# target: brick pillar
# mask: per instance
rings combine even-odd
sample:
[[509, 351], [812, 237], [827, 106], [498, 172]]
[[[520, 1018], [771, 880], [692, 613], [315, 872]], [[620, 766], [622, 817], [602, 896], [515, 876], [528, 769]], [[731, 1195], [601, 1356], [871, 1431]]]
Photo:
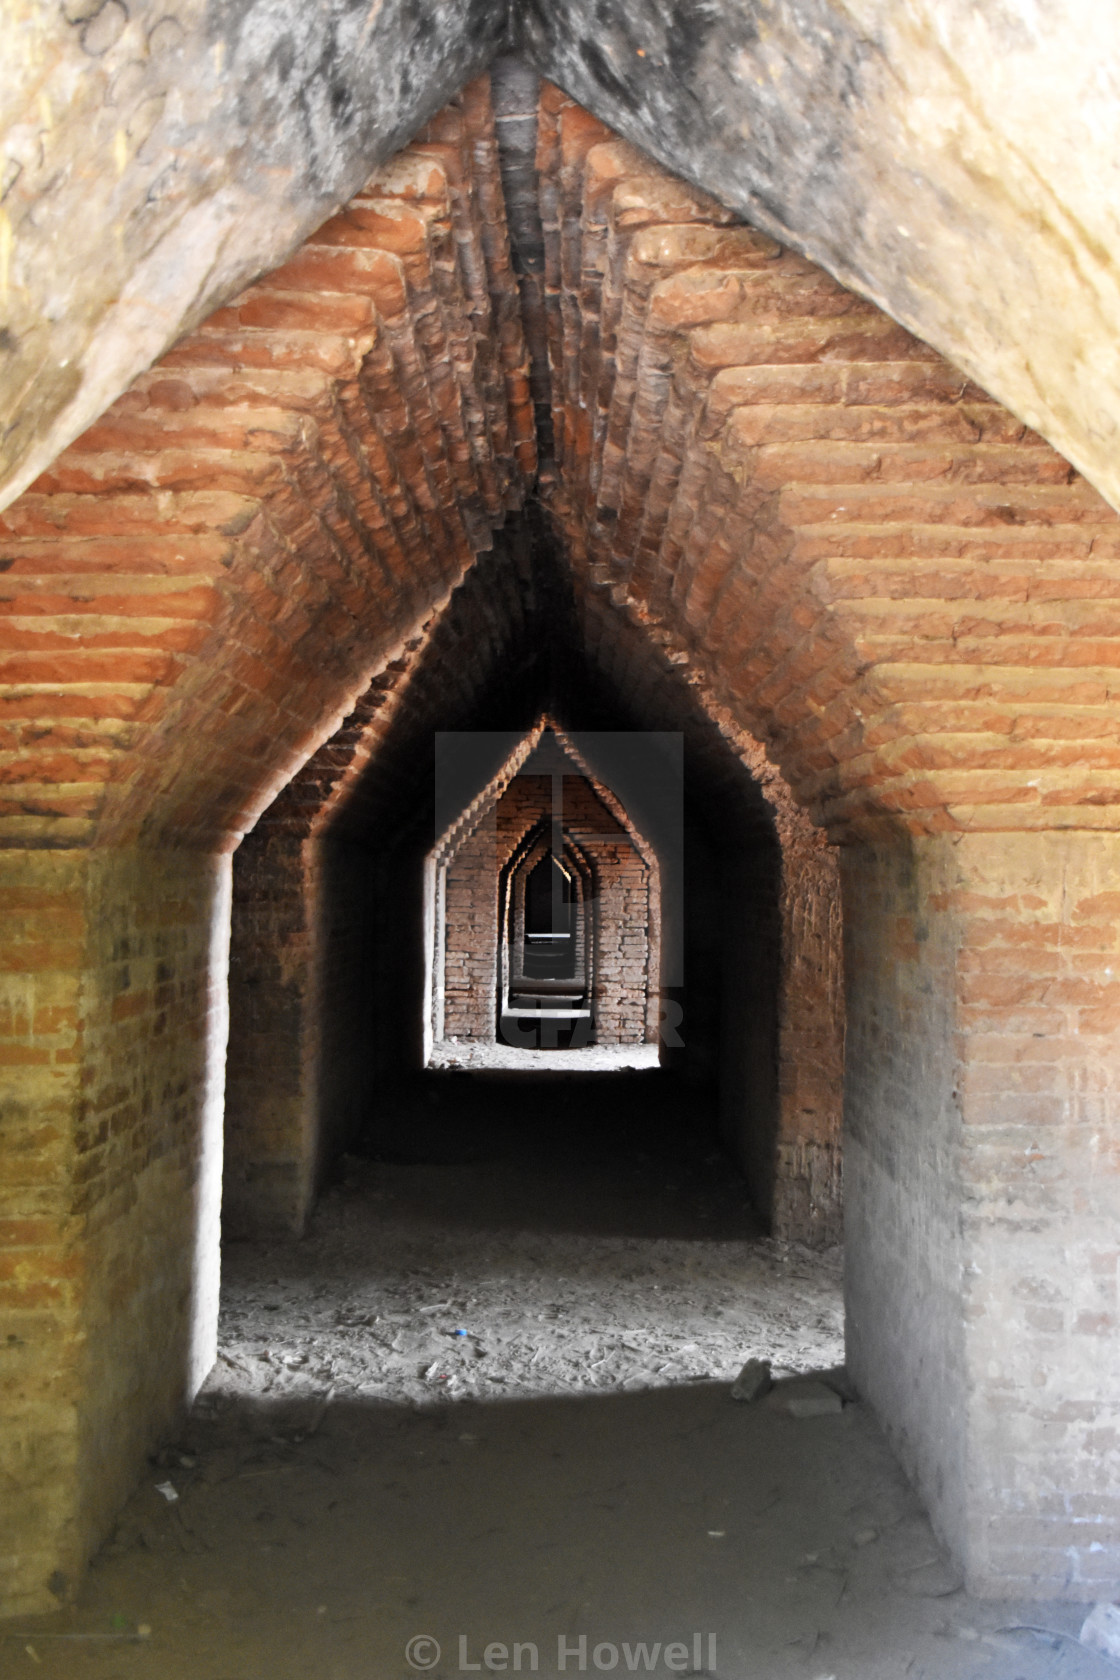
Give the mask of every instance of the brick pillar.
[[778, 1126], [773, 1165], [772, 1229], [777, 1236], [822, 1248], [841, 1241], [843, 1220], [841, 1117], [842, 1106], [844, 1026], [840, 887], [836, 850], [787, 832], [783, 834], [781, 915], [782, 951], [779, 1009], [778, 1083]]
[[247, 836], [234, 856], [234, 890], [230, 960], [230, 1037], [227, 1079], [223, 1218], [227, 1234], [237, 1237], [302, 1234], [313, 1199], [316, 1165], [319, 999], [317, 923], [320, 858], [315, 843], [300, 835], [274, 834], [263, 827]]
[[1120, 838], [1109, 833], [947, 835], [889, 848], [852, 847], [843, 856], [848, 1005], [845, 1177], [850, 1365], [976, 1591], [995, 1594], [1103, 1599], [1120, 1592], [1120, 1342], [1116, 1336], [1120, 1222]]
[[0, 853], [0, 1056], [5, 1064], [2, 1123], [5, 1170], [0, 1188], [0, 1614], [48, 1609], [67, 1594], [134, 1482], [143, 1458], [213, 1362], [216, 1331], [228, 880], [226, 861], [187, 853], [8, 852]]

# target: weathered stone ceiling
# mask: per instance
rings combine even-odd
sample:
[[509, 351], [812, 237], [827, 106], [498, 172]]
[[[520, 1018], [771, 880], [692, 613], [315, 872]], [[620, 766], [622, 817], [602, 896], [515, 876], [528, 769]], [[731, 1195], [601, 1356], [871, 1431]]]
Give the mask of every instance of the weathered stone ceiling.
[[240, 832], [393, 652], [448, 594], [511, 508], [519, 506], [536, 467], [532, 412], [514, 276], [511, 270], [486, 82], [474, 84], [283, 267], [215, 314], [129, 389], [0, 519], [0, 832], [9, 843], [68, 845], [165, 824], [185, 844]]
[[504, 30], [503, 10], [491, 0], [314, 0], [179, 0], [4, 0], [0, 9], [0, 507], [90, 423], [175, 340], [260, 274], [275, 267], [488, 60]]
[[[1037, 0], [1010, 7], [997, 0], [513, 0], [512, 16], [538, 66], [622, 134], [880, 304], [1048, 438], [1114, 502], [1120, 502], [1120, 227], [1120, 10], [1105, 1]], [[186, 0], [171, 12], [155, 0], [3, 0], [0, 113], [0, 504], [12, 497], [173, 341], [254, 276], [276, 265], [506, 39], [507, 0], [329, 0], [310, 6], [291, 0]]]

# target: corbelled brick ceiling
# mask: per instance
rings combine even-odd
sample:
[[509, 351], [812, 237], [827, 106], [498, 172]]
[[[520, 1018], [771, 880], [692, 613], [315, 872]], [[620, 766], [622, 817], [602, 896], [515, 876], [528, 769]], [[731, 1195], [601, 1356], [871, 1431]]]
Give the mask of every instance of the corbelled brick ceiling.
[[0, 507], [14, 496], [175, 340], [295, 248], [468, 79], [486, 69], [507, 43], [614, 129], [873, 301], [945, 354], [1056, 445], [1115, 503], [1120, 496], [1115, 440], [1120, 426], [1120, 236], [1114, 207], [1120, 199], [1120, 11], [1062, 0], [1010, 6], [993, 0], [643, 0], [315, 0], [179, 0], [171, 10], [153, 0], [4, 0], [0, 99]]
[[1114, 694], [1120, 642], [1120, 521], [1068, 463], [934, 352], [824, 273], [661, 173], [560, 94], [545, 90], [539, 147], [550, 264], [548, 283], [558, 474], [553, 503], [597, 642], [609, 600], [773, 750], [798, 797], [838, 835], [890, 813], [917, 829], [1115, 826], [1120, 814], [1120, 762]]
[[9, 842], [66, 845], [165, 826], [187, 843], [243, 827], [321, 734], [326, 715], [340, 711], [459, 579], [497, 523], [522, 503], [536, 463], [525, 355], [504, 228], [492, 120], [484, 86], [475, 87], [320, 230], [294, 259], [213, 316], [131, 387], [0, 519], [3, 608], [3, 831]]
[[[135, 385], [3, 515], [3, 826], [10, 841], [59, 846], [157, 832], [190, 843], [231, 842], [441, 603], [534, 483], [536, 456], [529, 372], [551, 397], [551, 432], [538, 483], [574, 584], [584, 644], [623, 689], [636, 692], [657, 668], [687, 679], [757, 767], [761, 739], [804, 805], [837, 836], [900, 819], [915, 830], [1115, 825], [1120, 813], [1120, 763], [1115, 712], [1118, 518], [1062, 458], [925, 345], [809, 263], [663, 171], [546, 83], [536, 140], [546, 308], [521, 314], [487, 80], [468, 89], [288, 263], [207, 320]], [[527, 245], [523, 288], [531, 301], [541, 286]], [[502, 120], [522, 129], [538, 115], [515, 104]]]

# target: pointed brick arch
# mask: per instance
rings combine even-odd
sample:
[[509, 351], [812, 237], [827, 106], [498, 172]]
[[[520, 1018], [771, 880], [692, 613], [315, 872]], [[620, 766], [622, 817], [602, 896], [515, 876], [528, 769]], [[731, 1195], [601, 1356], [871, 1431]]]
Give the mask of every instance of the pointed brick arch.
[[[1102, 1496], [1096, 1433], [1115, 1423], [1115, 1273], [1120, 765], [1118, 518], [1059, 456], [898, 324], [618, 140], [561, 93], [544, 89], [537, 127], [554, 449], [539, 478], [593, 665], [631, 671], [654, 724], [673, 682], [755, 779], [804, 868], [783, 903], [784, 928], [798, 927], [798, 883], [818, 883], [824, 915], [801, 915], [805, 964], [835, 1006], [835, 855], [809, 818], [840, 842], [849, 1016], [846, 1154], [851, 1364], [975, 1585], [989, 1590], [1095, 1596], [1120, 1579], [1120, 1538]], [[0, 520], [4, 603], [4, 1046], [10, 1068], [2, 1237], [16, 1368], [3, 1470], [20, 1488], [21, 1546], [2, 1589], [13, 1607], [43, 1608], [56, 1572], [75, 1579], [152, 1442], [204, 1371], [212, 1341], [229, 848], [422, 627], [529, 493], [535, 457], [527, 367], [486, 85], [476, 84], [288, 265], [206, 322], [133, 386]], [[829, 1190], [835, 1153], [809, 1129], [798, 1140], [803, 1180]], [[801, 1048], [824, 1067], [837, 1042], [803, 1020]], [[1034, 1312], [1041, 1284], [1059, 1293], [1055, 1318]]]

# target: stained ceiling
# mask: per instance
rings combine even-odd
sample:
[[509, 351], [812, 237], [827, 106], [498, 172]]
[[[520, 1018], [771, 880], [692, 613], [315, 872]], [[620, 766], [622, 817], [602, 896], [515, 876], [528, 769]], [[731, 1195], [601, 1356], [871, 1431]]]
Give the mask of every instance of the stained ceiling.
[[160, 0], [3, 0], [0, 66], [0, 503], [13, 497], [175, 341], [256, 277], [277, 266], [467, 81], [512, 42], [542, 72], [613, 129], [887, 311], [1055, 445], [1115, 504], [1120, 495], [1115, 438], [1120, 420], [1120, 12], [1107, 1], [910, 0], [513, 0], [322, 0], [185, 0], [170, 12]]

